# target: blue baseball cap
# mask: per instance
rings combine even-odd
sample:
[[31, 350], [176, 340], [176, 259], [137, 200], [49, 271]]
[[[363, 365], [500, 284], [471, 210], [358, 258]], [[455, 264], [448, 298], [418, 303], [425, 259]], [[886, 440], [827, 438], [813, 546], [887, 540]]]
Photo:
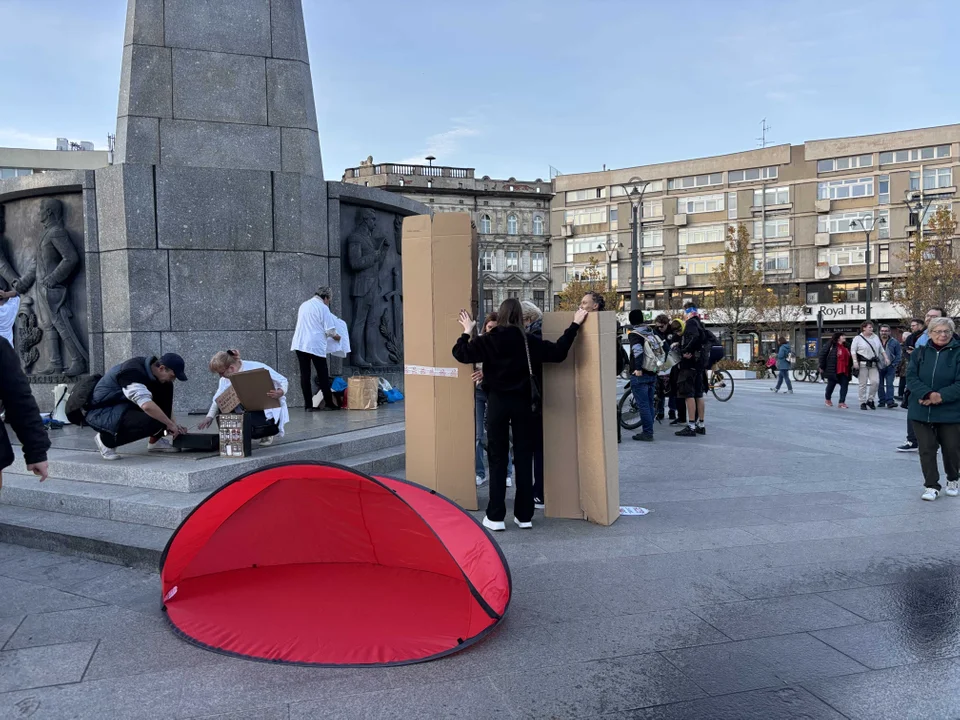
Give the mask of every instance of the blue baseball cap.
[[189, 380], [185, 374], [185, 363], [183, 359], [180, 355], [173, 353], [168, 353], [160, 357], [158, 362], [174, 372], [177, 379], [181, 381]]

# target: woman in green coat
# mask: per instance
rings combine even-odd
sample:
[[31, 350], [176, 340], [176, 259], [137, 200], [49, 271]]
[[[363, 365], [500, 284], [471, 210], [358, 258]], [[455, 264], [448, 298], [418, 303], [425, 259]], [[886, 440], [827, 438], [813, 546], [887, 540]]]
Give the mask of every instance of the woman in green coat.
[[921, 499], [931, 501], [936, 500], [941, 490], [938, 462], [938, 451], [942, 453], [947, 482], [946, 495], [951, 496], [960, 495], [960, 341], [955, 334], [956, 326], [951, 318], [939, 317], [931, 320], [927, 329], [929, 340], [927, 344], [917, 348], [912, 353], [907, 373], [907, 385], [910, 391], [908, 415], [918, 438], [920, 459], [925, 488]]

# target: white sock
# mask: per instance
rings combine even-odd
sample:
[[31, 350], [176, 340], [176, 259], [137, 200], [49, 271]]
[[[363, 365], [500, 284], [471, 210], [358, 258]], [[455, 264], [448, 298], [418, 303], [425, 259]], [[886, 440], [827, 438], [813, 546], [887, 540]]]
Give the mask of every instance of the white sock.
[[696, 423], [696, 427], [703, 427], [704, 425], [704, 421], [702, 420], [697, 420]]
[[688, 426], [691, 430], [695, 430], [696, 428], [696, 423], [694, 422], [688, 422]]

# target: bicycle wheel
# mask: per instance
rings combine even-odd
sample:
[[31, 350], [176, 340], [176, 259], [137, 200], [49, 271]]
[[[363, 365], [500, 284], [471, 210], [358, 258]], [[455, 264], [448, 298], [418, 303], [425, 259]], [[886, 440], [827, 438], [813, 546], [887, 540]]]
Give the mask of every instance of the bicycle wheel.
[[631, 390], [628, 387], [620, 399], [618, 406], [618, 416], [621, 427], [628, 430], [635, 430], [641, 426], [641, 419], [639, 409], [634, 400]]
[[791, 370], [791, 374], [793, 381], [798, 382], [805, 382], [808, 376], [808, 372], [805, 368], [801, 367], [796, 367]]
[[732, 376], [727, 370], [718, 370], [713, 372], [710, 378], [710, 389], [714, 396], [718, 401], [725, 402], [731, 399], [734, 393], [734, 381]]

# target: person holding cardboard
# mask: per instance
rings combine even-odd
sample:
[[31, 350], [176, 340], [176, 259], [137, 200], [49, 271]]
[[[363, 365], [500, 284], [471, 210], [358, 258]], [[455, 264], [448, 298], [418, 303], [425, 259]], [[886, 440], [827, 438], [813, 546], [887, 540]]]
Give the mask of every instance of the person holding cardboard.
[[[332, 293], [329, 287], [319, 287], [312, 298], [300, 305], [291, 350], [296, 352], [299, 364], [301, 390], [303, 395], [305, 411], [321, 410], [340, 410], [334, 403], [330, 387], [330, 380], [327, 359], [329, 338], [339, 342], [341, 337], [337, 330], [336, 319], [329, 308]], [[316, 371], [324, 404], [319, 408], [314, 408], [311, 376], [311, 363]]]
[[[290, 419], [285, 395], [288, 388], [288, 382], [286, 378], [267, 365], [259, 362], [241, 359], [239, 350], [226, 350], [214, 355], [209, 364], [210, 371], [220, 376], [220, 382], [206, 417], [199, 425], [199, 429], [205, 429], [211, 425], [219, 411], [217, 399], [232, 386], [231, 377], [241, 372], [248, 372], [254, 370], [263, 370], [269, 373], [274, 388], [266, 393], [269, 398], [279, 401], [279, 407], [255, 411], [264, 415], [263, 422], [273, 422], [278, 428], [276, 434], [283, 438], [284, 427]], [[270, 446], [273, 442], [274, 434], [259, 439], [260, 446]]]
[[544, 362], [562, 362], [566, 357], [588, 312], [581, 308], [576, 312], [573, 322], [555, 344], [527, 334], [524, 329], [522, 307], [516, 298], [507, 298], [500, 307], [498, 314], [498, 326], [486, 334], [470, 337], [477, 325], [467, 310], [461, 310], [459, 320], [464, 332], [457, 341], [452, 351], [453, 357], [462, 364], [482, 363], [488, 395], [487, 418], [488, 452], [490, 466], [490, 498], [483, 523], [489, 530], [504, 531], [506, 483], [510, 432], [513, 431], [516, 479], [516, 497], [514, 507], [514, 521], [520, 528], [531, 529], [534, 510], [533, 487], [533, 467], [534, 429], [540, 404], [540, 389], [536, 383]]

